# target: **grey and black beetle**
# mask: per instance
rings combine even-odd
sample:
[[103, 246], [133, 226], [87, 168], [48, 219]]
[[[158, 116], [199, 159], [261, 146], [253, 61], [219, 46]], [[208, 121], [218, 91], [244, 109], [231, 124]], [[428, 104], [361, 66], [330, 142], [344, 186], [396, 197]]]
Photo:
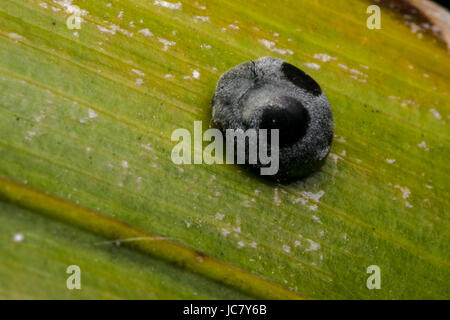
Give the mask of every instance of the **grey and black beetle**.
[[[218, 81], [212, 104], [212, 120], [221, 130], [232, 129], [279, 129], [279, 170], [273, 177], [280, 181], [290, 180], [306, 176], [315, 171], [321, 166], [330, 150], [333, 134], [334, 124], [332, 112], [327, 97], [315, 80], [301, 70], [291, 64], [273, 57], [264, 57], [259, 59], [242, 63], [224, 73]], [[260, 167], [260, 163], [253, 166]]]

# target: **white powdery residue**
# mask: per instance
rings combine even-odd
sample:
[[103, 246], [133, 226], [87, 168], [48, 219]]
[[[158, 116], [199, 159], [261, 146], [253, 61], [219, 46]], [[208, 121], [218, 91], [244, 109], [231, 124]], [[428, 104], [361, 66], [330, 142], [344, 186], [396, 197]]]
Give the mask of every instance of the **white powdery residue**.
[[320, 246], [320, 244], [310, 239], [305, 239], [309, 242], [310, 246], [309, 248], [304, 251], [315, 251], [319, 250]]
[[221, 229], [221, 233], [225, 238], [229, 233], [230, 235], [231, 231], [227, 229], [223, 228]]
[[181, 2], [173, 3], [161, 0], [155, 0], [153, 5], [160, 6], [173, 10], [181, 10], [182, 6]]
[[239, 26], [233, 25], [235, 24], [231, 24], [230, 23], [229, 28], [235, 30], [239, 30], [240, 29]]
[[323, 62], [328, 62], [333, 60], [337, 60], [337, 58], [335, 57], [330, 56], [326, 54], [321, 53], [317, 53], [313, 55], [314, 59], [321, 60]]
[[76, 5], [72, 5], [73, 0], [63, 0], [57, 1], [59, 0], [53, 0], [53, 2], [59, 5], [64, 8], [64, 11], [68, 14], [74, 14], [79, 17], [80, 20], [83, 21], [80, 16], [86, 16], [88, 13], [88, 11], [81, 9], [77, 6]]
[[403, 199], [408, 199], [411, 193], [409, 189], [406, 187], [402, 187], [398, 185], [395, 185], [394, 187], [400, 190], [402, 194]]
[[323, 190], [321, 190], [316, 193], [308, 192], [304, 191], [301, 193], [304, 198], [310, 200], [314, 201], [314, 202], [318, 203], [320, 199], [325, 193]]
[[97, 27], [99, 30], [100, 31], [104, 33], [108, 33], [114, 35], [115, 35], [116, 31], [115, 29], [109, 29], [99, 25], [97, 25]]
[[200, 47], [203, 49], [210, 50], [211, 49], [211, 45], [205, 44], [202, 43]]
[[432, 108], [431, 110], [430, 108], [430, 111], [436, 119], [441, 120], [442, 118], [442, 117], [438, 111], [436, 109]]
[[358, 81], [362, 83], [366, 83], [367, 81], [366, 79], [362, 79], [355, 75], [351, 75], [350, 78], [351, 78]]
[[434, 188], [430, 185], [426, 185], [424, 186], [428, 189], [432, 189]]
[[137, 78], [135, 82], [135, 84], [139, 86], [143, 84], [144, 82], [145, 81], [141, 78]]
[[307, 207], [309, 208], [308, 209], [312, 211], [317, 211], [318, 207], [317, 205], [311, 205]]
[[90, 109], [88, 109], [88, 115], [90, 119], [93, 119], [98, 117], [98, 115], [94, 110]]
[[296, 247], [300, 247], [301, 246], [301, 242], [296, 240], [294, 243], [295, 248]]
[[141, 144], [141, 147], [146, 150], [152, 152], [153, 152], [153, 149], [150, 144]]
[[429, 151], [429, 148], [427, 146], [425, 141], [422, 141], [422, 142], [418, 144], [418, 147], [425, 150], [425, 151]]
[[285, 49], [273, 48], [272, 51], [284, 55], [288, 54], [293, 55], [294, 53], [293, 51], [289, 49]]
[[274, 202], [276, 206], [279, 206], [281, 204], [281, 200], [279, 196], [278, 188], [274, 188]]
[[145, 28], [140, 30], [139, 29], [138, 33], [144, 35], [146, 37], [152, 37], [154, 36], [152, 32], [147, 28]]
[[304, 63], [305, 66], [311, 69], [317, 70], [321, 68], [320, 65], [317, 64], [312, 62], [307, 62], [309, 63]]
[[169, 78], [173, 78], [174, 76], [170, 74], [166, 74], [165, 73], [164, 78], [168, 79]]
[[139, 76], [144, 77], [145, 75], [146, 74], [141, 71], [136, 69], [131, 69], [131, 71]]
[[200, 78], [200, 74], [199, 71], [195, 70], [193, 70], [192, 75], [193, 78], [198, 80]]
[[395, 163], [396, 160], [394, 159], [386, 159], [386, 161], [388, 164], [392, 164]]
[[409, 100], [404, 100], [401, 104], [402, 107], [407, 107], [409, 105], [416, 105], [416, 102], [412, 100], [408, 99]]
[[252, 241], [249, 245], [251, 246], [249, 247], [256, 248], [257, 247], [257, 243], [254, 241]]
[[241, 248], [245, 246], [245, 243], [243, 241], [239, 241], [237, 244], [239, 248]]
[[210, 20], [211, 19], [207, 16], [194, 16], [193, 20], [195, 20], [193, 21], [197, 23], [200, 22], [209, 22]]
[[42, 3], [41, 1], [40, 6], [46, 9], [48, 8], [48, 7], [47, 3], [43, 2]]
[[125, 169], [129, 168], [129, 165], [127, 161], [125, 160], [123, 160], [122, 163], [122, 167]]
[[158, 41], [164, 45], [163, 50], [163, 51], [167, 51], [168, 50], [169, 46], [173, 46], [177, 43], [172, 41], [171, 41], [158, 37]]
[[409, 23], [409, 24], [411, 28], [411, 30], [413, 33], [417, 33], [417, 32], [422, 30], [422, 28], [418, 25], [412, 22]]
[[319, 217], [315, 216], [312, 216], [313, 220], [317, 223], [322, 224], [322, 223]]
[[295, 54], [294, 53], [292, 50], [286, 49], [280, 49], [275, 47], [275, 42], [264, 39], [259, 39], [258, 41], [268, 49], [272, 51], [272, 52], [276, 52], [281, 54], [284, 55], [287, 53], [291, 55]]
[[291, 202], [294, 204], [296, 204], [300, 202], [302, 205], [306, 205], [307, 204], [307, 200], [301, 197], [297, 198], [296, 198]]
[[271, 49], [275, 46], [275, 42], [270, 41], [265, 39], [259, 39], [258, 41], [266, 47], [266, 48]]
[[225, 215], [220, 213], [216, 213], [215, 217], [216, 219], [217, 220], [221, 220], [219, 221], [223, 220], [224, 216], [225, 218]]
[[283, 245], [282, 247], [284, 252], [285, 251], [286, 253], [290, 253], [291, 248], [289, 248], [291, 247], [287, 245]]
[[13, 241], [17, 243], [19, 243], [23, 241], [24, 239], [24, 235], [21, 233], [15, 233], [13, 236]]
[[25, 140], [30, 141], [31, 141], [33, 137], [37, 135], [37, 133], [33, 131], [29, 131], [26, 133]]
[[142, 177], [138, 176], [140, 177], [137, 177], [136, 181], [138, 184], [142, 183]]
[[361, 67], [367, 70], [369, 69], [369, 66], [363, 65], [364, 64], [360, 64]]
[[333, 153], [329, 153], [329, 155], [332, 160], [335, 164], [337, 164], [340, 157], [337, 155]]
[[124, 12], [125, 11], [121, 10], [118, 15], [117, 17], [120, 19], [123, 17]]
[[362, 76], [368, 76], [358, 70], [353, 68], [349, 70], [351, 71], [350, 72], [357, 75]]
[[208, 8], [205, 6], [201, 5], [197, 2], [194, 3], [196, 4], [194, 4], [196, 8], [200, 9], [201, 10], [205, 10]]
[[338, 64], [339, 67], [344, 70], [348, 70], [349, 69], [346, 65], [340, 64]]
[[405, 203], [405, 206], [409, 208], [413, 208], [413, 204], [412, 206], [407, 200]]
[[9, 33], [8, 36], [10, 38], [17, 41], [22, 41], [26, 39], [26, 38], [21, 35], [11, 32], [13, 33]]

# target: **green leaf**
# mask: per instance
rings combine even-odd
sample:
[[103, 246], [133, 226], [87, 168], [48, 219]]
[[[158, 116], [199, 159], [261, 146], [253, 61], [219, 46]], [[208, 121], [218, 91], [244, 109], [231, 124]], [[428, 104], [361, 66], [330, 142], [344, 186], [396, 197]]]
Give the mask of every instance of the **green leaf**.
[[[0, 298], [263, 298], [450, 298], [449, 198], [449, 87], [450, 63], [446, 46], [422, 25], [419, 31], [403, 16], [382, 7], [382, 30], [369, 30], [366, 26], [367, 1], [246, 1], [245, 6], [239, 1], [183, 1], [180, 9], [170, 9], [152, 1], [78, 0], [7, 0], [0, 8], [0, 171], [0, 259]], [[325, 167], [311, 177], [288, 185], [272, 183], [233, 165], [203, 165], [177, 166], [171, 160], [171, 133], [178, 128], [193, 129], [193, 121], [202, 120], [204, 130], [209, 124], [213, 91], [221, 73], [241, 62], [267, 55], [277, 56], [307, 71], [323, 87], [333, 108], [336, 135]], [[74, 263], [82, 269], [82, 291], [66, 289], [66, 268]], [[71, 3], [86, 11], [80, 30], [69, 30], [66, 25]], [[367, 266], [380, 266], [382, 283], [381, 290], [367, 290]]]

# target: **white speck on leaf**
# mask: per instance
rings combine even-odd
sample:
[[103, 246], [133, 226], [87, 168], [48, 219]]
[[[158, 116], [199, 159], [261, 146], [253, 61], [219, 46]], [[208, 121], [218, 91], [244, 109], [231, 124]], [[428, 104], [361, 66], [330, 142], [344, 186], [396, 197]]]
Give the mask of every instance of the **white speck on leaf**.
[[429, 151], [429, 148], [427, 146], [425, 141], [422, 141], [422, 142], [418, 144], [418, 147], [425, 150], [425, 151]]
[[441, 120], [442, 118], [442, 117], [438, 111], [436, 109], [432, 108], [431, 110], [430, 108], [430, 111], [436, 119]]
[[147, 28], [143, 29], [142, 29], [138, 31], [138, 33], [143, 35], [147, 37], [153, 37], [153, 33]]
[[198, 79], [200, 78], [200, 74], [199, 71], [195, 70], [193, 70], [192, 76], [194, 79]]
[[155, 0], [154, 3], [154, 5], [164, 7], [173, 10], [181, 10], [182, 6], [182, 3], [178, 2], [176, 3], [172, 3], [167, 1], [159, 0]]
[[167, 51], [170, 46], [173, 46], [177, 43], [172, 41], [171, 41], [158, 37], [158, 41], [163, 44], [163, 51]]
[[310, 246], [309, 248], [304, 251], [316, 251], [320, 248], [320, 244], [310, 239], [305, 239], [309, 242]]
[[402, 187], [398, 185], [395, 185], [394, 187], [400, 190], [402, 194], [403, 199], [408, 199], [411, 193], [409, 189], [406, 187]]
[[13, 236], [13, 241], [17, 243], [19, 243], [23, 241], [24, 239], [24, 235], [21, 233], [15, 233]]
[[139, 76], [144, 77], [145, 75], [142, 71], [135, 69], [131, 69], [131, 71]]
[[312, 62], [307, 62], [309, 63], [304, 63], [305, 66], [311, 69], [317, 70], [321, 68], [320, 65], [317, 64]]
[[337, 58], [330, 56], [326, 54], [321, 53], [317, 53], [313, 55], [314, 59], [321, 60], [323, 62], [328, 62], [333, 60], [337, 60]]
[[207, 16], [194, 16], [194, 22], [198, 23], [199, 22], [209, 22], [210, 20], [211, 19]]
[[88, 109], [88, 115], [90, 119], [93, 119], [98, 117], [98, 115], [94, 110], [90, 109]]
[[216, 213], [215, 217], [216, 219], [222, 221], [225, 216], [225, 215], [220, 213]]

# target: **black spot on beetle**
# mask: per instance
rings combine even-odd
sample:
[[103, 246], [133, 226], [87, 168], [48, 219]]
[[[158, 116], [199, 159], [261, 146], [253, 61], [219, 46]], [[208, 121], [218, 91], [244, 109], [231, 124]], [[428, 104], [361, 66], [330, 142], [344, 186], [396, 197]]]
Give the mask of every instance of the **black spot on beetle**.
[[310, 119], [308, 112], [301, 102], [291, 97], [283, 97], [280, 99], [283, 107], [267, 107], [263, 112], [261, 118], [260, 129], [279, 129], [279, 143], [281, 147], [288, 146], [300, 140], [306, 133]]
[[286, 79], [288, 80], [297, 86], [310, 92], [316, 96], [320, 95], [322, 91], [320, 87], [317, 82], [304, 72], [296, 67], [288, 63], [284, 62], [282, 65], [282, 71]]

